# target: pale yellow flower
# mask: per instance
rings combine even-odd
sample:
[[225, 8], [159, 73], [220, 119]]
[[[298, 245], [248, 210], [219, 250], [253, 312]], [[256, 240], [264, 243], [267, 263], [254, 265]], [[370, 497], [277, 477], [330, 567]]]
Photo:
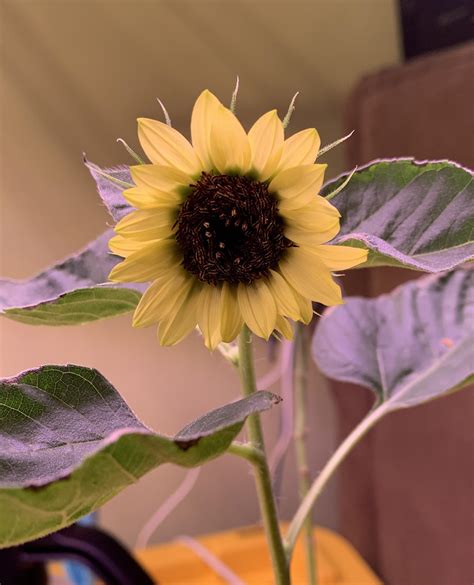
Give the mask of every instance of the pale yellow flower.
[[135, 209], [115, 226], [116, 236], [110, 240], [110, 249], [125, 259], [111, 271], [110, 280], [125, 282], [151, 282], [135, 310], [133, 325], [138, 327], [158, 324], [158, 337], [162, 345], [172, 345], [183, 339], [198, 325], [209, 348], [213, 349], [222, 341], [229, 342], [236, 338], [245, 322], [256, 335], [267, 339], [275, 330], [290, 339], [293, 331], [287, 319], [308, 323], [312, 317], [312, 300], [330, 306], [342, 303], [340, 287], [333, 280], [332, 271], [350, 268], [367, 260], [367, 251], [345, 246], [324, 245], [339, 232], [339, 211], [318, 194], [322, 185], [326, 165], [314, 163], [321, 143], [316, 129], [306, 129], [285, 139], [283, 126], [275, 109], [261, 116], [247, 133], [233, 113], [206, 89], [198, 98], [191, 115], [191, 142], [170, 126], [151, 119], [138, 119], [139, 141], [151, 164], [130, 167], [135, 187], [124, 191], [124, 197]]

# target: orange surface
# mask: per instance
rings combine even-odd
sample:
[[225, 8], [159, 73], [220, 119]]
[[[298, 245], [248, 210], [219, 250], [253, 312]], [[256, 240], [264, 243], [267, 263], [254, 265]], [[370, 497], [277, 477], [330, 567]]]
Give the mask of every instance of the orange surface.
[[[273, 585], [271, 564], [264, 535], [260, 527], [251, 527], [237, 530], [224, 532], [202, 537], [197, 539], [230, 568], [248, 585]], [[214, 573], [190, 548], [180, 543], [168, 543], [137, 552], [137, 557], [153, 577], [162, 585], [226, 585], [225, 581]], [[346, 540], [327, 529], [317, 528], [315, 534], [319, 579], [319, 585], [382, 585], [381, 581], [377, 578], [351, 545]], [[300, 541], [296, 546], [292, 564], [292, 585], [306, 585], [306, 581], [303, 548]]]
[[[196, 539], [222, 561], [239, 576], [246, 585], [273, 585], [271, 564], [265, 538], [261, 528], [254, 526], [200, 537]], [[136, 556], [152, 577], [161, 585], [227, 585], [227, 582], [215, 574], [193, 550], [180, 542], [171, 543], [155, 546], [136, 552]], [[356, 551], [344, 538], [327, 529], [317, 527], [314, 531], [318, 567], [319, 585], [383, 585]], [[300, 539], [296, 545], [292, 563], [292, 585], [307, 585], [303, 547]], [[55, 564], [52, 568], [52, 574], [62, 574], [62, 569]]]

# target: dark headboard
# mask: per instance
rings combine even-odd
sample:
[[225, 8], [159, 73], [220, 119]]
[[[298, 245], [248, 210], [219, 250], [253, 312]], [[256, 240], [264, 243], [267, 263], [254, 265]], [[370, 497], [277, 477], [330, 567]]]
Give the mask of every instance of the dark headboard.
[[400, 14], [405, 57], [409, 59], [424, 53], [452, 46], [474, 38], [474, 12], [472, 0], [400, 0]]

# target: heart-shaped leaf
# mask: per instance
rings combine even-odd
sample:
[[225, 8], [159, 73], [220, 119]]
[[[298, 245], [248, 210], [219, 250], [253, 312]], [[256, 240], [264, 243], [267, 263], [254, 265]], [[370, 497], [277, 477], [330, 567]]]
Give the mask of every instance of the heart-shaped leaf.
[[[417, 162], [411, 159], [376, 161], [356, 171], [345, 188], [330, 201], [341, 211], [341, 232], [333, 243], [367, 247], [369, 251], [369, 260], [364, 266], [394, 265], [429, 272], [450, 270], [463, 263], [474, 258], [473, 226], [474, 222], [474, 192], [473, 173], [452, 162]], [[343, 183], [347, 174], [325, 185], [323, 194], [328, 195]]]
[[313, 340], [312, 354], [319, 368], [330, 378], [355, 383], [370, 388], [377, 396], [385, 412], [417, 405], [440, 396], [467, 384], [474, 373], [474, 361], [471, 356], [474, 345], [474, 270], [459, 269], [442, 275], [432, 275], [400, 286], [393, 292], [375, 299], [349, 298], [344, 305], [326, 311], [320, 321]]
[[173, 438], [152, 432], [137, 419], [110, 383], [96, 370], [78, 366], [44, 366], [0, 383], [0, 547], [6, 547], [33, 539], [66, 526], [86, 514], [96, 509], [128, 485], [136, 481], [148, 471], [167, 462], [186, 467], [198, 466], [224, 453], [237, 435], [250, 414], [266, 410], [280, 401], [278, 397], [268, 392], [259, 392], [206, 414], [186, 427]]
[[6, 316], [14, 320], [34, 325], [73, 325], [121, 314], [134, 310], [140, 298], [143, 285], [115, 285], [106, 281], [111, 270], [121, 259], [108, 251], [108, 241], [113, 234], [112, 230], [108, 230], [81, 251], [56, 265], [45, 270], [31, 279], [23, 281], [0, 280], [0, 310]]

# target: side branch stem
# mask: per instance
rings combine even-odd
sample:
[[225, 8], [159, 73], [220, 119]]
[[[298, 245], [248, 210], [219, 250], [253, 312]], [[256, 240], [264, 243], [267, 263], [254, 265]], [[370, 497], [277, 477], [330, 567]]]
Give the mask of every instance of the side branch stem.
[[336, 450], [312, 485], [310, 489], [300, 505], [288, 529], [285, 540], [285, 549], [290, 560], [298, 536], [302, 528], [316, 501], [326, 485], [338, 467], [350, 452], [365, 435], [388, 411], [384, 403], [366, 416], [345, 439]]
[[[298, 482], [300, 501], [304, 500], [311, 486], [311, 480], [306, 447], [307, 429], [306, 411], [307, 407], [308, 365], [308, 328], [297, 322], [295, 335], [294, 384], [295, 416], [294, 423], [294, 440], [296, 459], [298, 470]], [[313, 526], [311, 514], [308, 514], [304, 522], [304, 543], [308, 581], [309, 585], [317, 585], [317, 568], [315, 546], [313, 538]]]
[[[260, 461], [254, 461], [254, 470], [257, 492], [264, 526], [270, 549], [274, 572], [275, 585], [290, 585], [289, 567], [284, 548], [278, 520], [268, 463], [266, 458], [263, 434], [259, 414], [253, 414], [247, 419], [249, 441], [252, 447], [264, 454]], [[253, 358], [252, 343], [252, 335], [245, 324], [239, 336], [239, 362], [243, 394], [247, 397], [256, 391], [256, 385]]]
[[255, 465], [260, 465], [265, 458], [265, 455], [258, 449], [249, 443], [245, 443], [233, 442], [228, 449], [227, 453], [235, 455], [240, 457]]

